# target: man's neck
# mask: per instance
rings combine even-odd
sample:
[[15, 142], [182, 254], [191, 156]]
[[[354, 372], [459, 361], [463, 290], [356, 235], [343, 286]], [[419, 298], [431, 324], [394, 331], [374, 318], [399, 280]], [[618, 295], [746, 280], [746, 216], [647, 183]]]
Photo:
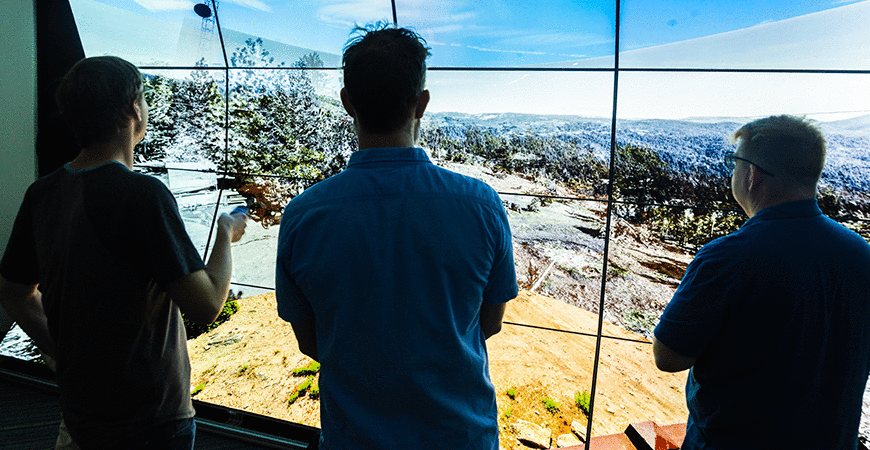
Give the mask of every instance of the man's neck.
[[376, 148], [408, 147], [414, 147], [414, 141], [407, 139], [395, 139], [388, 136], [380, 135], [359, 135], [359, 149]]
[[109, 140], [89, 145], [81, 150], [79, 154], [74, 160], [69, 163], [71, 168], [78, 169], [92, 168], [108, 162], [119, 162], [125, 165], [128, 169], [132, 170], [133, 166], [133, 150], [137, 142], [132, 134], [122, 131]]
[[413, 147], [416, 145], [419, 127], [419, 120], [415, 119], [409, 119], [405, 125], [394, 132], [381, 134], [367, 132], [363, 130], [357, 125], [356, 130], [359, 143], [359, 149], [374, 148]]
[[762, 210], [766, 208], [794, 201], [815, 199], [816, 197], [814, 192], [812, 196], [807, 192], [789, 192], [789, 193], [763, 198], [755, 204], [751, 205], [749, 210], [744, 210], [750, 218]]

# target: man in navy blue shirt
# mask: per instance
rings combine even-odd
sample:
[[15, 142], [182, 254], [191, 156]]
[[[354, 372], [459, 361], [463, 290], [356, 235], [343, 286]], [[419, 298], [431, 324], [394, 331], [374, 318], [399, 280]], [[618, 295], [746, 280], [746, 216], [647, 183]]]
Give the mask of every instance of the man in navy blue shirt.
[[864, 388], [870, 371], [870, 246], [863, 238], [823, 215], [814, 197], [825, 159], [825, 140], [818, 128], [806, 120], [789, 116], [774, 116], [752, 122], [734, 132], [737, 150], [724, 156], [727, 166], [733, 170], [731, 185], [733, 195], [750, 219], [736, 232], [706, 244], [695, 257], [655, 330], [654, 353], [658, 369], [670, 372], [690, 369], [686, 389], [689, 419], [683, 449], [785, 448], [792, 449], [855, 449]]
[[435, 166], [422, 149], [414, 147], [430, 94], [424, 89], [427, 49], [419, 36], [406, 29], [383, 27], [363, 32], [346, 47], [343, 58], [345, 87], [340, 91], [343, 104], [353, 121], [360, 144], [344, 171], [308, 189], [289, 203], [282, 217], [276, 271], [276, 292], [279, 316], [291, 323], [302, 352], [321, 363], [321, 401], [322, 449], [499, 449], [495, 392], [489, 376], [485, 339], [499, 332], [506, 303], [517, 295], [510, 231], [500, 197], [486, 184]]

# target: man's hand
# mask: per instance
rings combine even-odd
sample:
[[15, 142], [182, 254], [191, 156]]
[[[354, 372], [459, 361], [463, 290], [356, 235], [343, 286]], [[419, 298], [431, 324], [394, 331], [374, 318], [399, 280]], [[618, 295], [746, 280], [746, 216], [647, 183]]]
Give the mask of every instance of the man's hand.
[[244, 213], [235, 213], [231, 214], [223, 213], [218, 217], [218, 226], [226, 228], [229, 231], [230, 241], [232, 243], [238, 242], [242, 237], [244, 235], [247, 224], [248, 216]]

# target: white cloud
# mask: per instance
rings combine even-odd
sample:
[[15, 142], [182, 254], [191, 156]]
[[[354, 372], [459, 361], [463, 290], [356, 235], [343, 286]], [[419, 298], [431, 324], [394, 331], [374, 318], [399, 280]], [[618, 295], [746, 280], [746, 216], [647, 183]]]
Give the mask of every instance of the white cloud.
[[[202, 1], [178, 0], [135, 0], [136, 3], [148, 10], [153, 12], [158, 11], [192, 10], [195, 3], [202, 3]], [[233, 3], [251, 9], [267, 12], [271, 12], [273, 8], [259, 0], [224, 0], [226, 3]], [[204, 0], [204, 3], [211, 7], [211, 1]]]
[[318, 15], [320, 20], [328, 23], [349, 26], [380, 20], [388, 20], [392, 18], [392, 10], [389, 2], [381, 0], [348, 0], [340, 2], [335, 2], [331, 0], [327, 0], [327, 4], [318, 9]]
[[539, 55], [543, 55], [548, 54], [544, 52], [532, 51], [525, 51], [505, 49], [499, 49], [487, 48], [475, 46], [466, 46], [468, 48], [480, 51], [491, 52], [505, 53], [526, 54]]
[[508, 85], [516, 83], [521, 81], [529, 77], [529, 74], [523, 74], [520, 78], [510, 81], [507, 83], [506, 84]]
[[417, 29], [418, 32], [424, 33], [428, 35], [433, 35], [441, 33], [451, 33], [456, 31], [461, 30], [461, 26], [457, 24], [452, 24], [435, 27]]
[[[440, 0], [436, 2], [428, 0], [398, 0], [396, 7], [399, 14], [399, 21], [401, 26], [410, 26], [418, 30], [431, 29], [435, 32], [450, 32], [456, 30], [460, 23], [466, 22], [476, 18], [477, 14], [472, 8], [473, 4], [465, 0]], [[347, 25], [367, 23], [377, 20], [392, 20], [392, 13], [391, 2], [384, 0], [318, 0], [322, 6], [318, 8], [318, 15], [320, 19], [328, 23]], [[448, 27], [440, 31], [438, 27]]]
[[135, 0], [139, 5], [150, 11], [161, 11], [184, 10], [192, 10], [194, 4], [192, 1], [182, 0]]
[[265, 12], [272, 12], [272, 8], [268, 5], [261, 1], [257, 0], [224, 0], [225, 2], [232, 3], [248, 8]]

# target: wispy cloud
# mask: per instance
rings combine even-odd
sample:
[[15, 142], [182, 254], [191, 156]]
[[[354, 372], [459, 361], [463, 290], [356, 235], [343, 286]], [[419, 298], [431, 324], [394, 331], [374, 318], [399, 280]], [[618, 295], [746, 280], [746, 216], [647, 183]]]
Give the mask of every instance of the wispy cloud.
[[479, 51], [500, 53], [532, 55], [542, 55], [575, 58], [581, 58], [585, 56], [581, 54], [567, 54], [536, 51], [532, 51], [512, 49], [503, 49], [489, 48], [474, 46], [463, 46], [467, 48]]
[[331, 0], [327, 0], [326, 4], [318, 9], [318, 13], [319, 19], [327, 23], [351, 26], [356, 24], [369, 22], [377, 20], [385, 20], [392, 17], [392, 10], [389, 2], [374, 0], [348, 0], [337, 2]]
[[262, 1], [256, 0], [223, 0], [228, 3], [233, 3], [248, 8], [265, 12], [272, 12], [272, 8], [268, 5]]
[[[395, 0], [400, 25], [412, 27], [426, 39], [429, 45], [459, 47], [475, 51], [511, 55], [555, 56], [561, 58], [582, 58], [582, 47], [611, 43], [614, 37], [561, 29], [546, 21], [519, 24], [514, 21], [508, 23], [497, 17], [491, 17], [487, 8], [481, 9], [476, 0]], [[392, 10], [389, 2], [382, 0], [319, 0], [318, 17], [325, 23], [345, 26], [392, 18]]]
[[419, 29], [415, 30], [430, 36], [443, 33], [452, 33], [460, 30], [463, 28], [457, 24], [451, 24], [442, 26]]
[[505, 84], [507, 84], [508, 85], [516, 83], [530, 76], [528, 75], [530, 74], [523, 74], [520, 78], [512, 80]]
[[[420, 31], [424, 29], [432, 29], [437, 32], [439, 27], [453, 27], [473, 19], [478, 15], [472, 10], [470, 0], [441, 0], [434, 2], [430, 0], [398, 0], [396, 6], [399, 16], [400, 24], [404, 26], [410, 25]], [[334, 24], [349, 25], [393, 18], [390, 1], [379, 0], [319, 0], [318, 17], [325, 22]], [[443, 30], [449, 32], [456, 28]]]
[[569, 48], [574, 47], [603, 44], [613, 42], [613, 38], [609, 36], [605, 37], [582, 33], [551, 31], [535, 32], [538, 30], [529, 30], [527, 35], [512, 39], [516, 43], [532, 43], [538, 45], [563, 45]]
[[[135, 0], [135, 2], [144, 8], [152, 12], [161, 11], [192, 10], [195, 2], [188, 0]], [[248, 8], [265, 12], [271, 12], [272, 8], [261, 0], [224, 0], [224, 2], [236, 4]], [[207, 5], [211, 6], [211, 3], [206, 1]]]
[[191, 1], [181, 0], [135, 0], [139, 5], [150, 11], [191, 10], [195, 4]]
[[545, 52], [533, 51], [512, 50], [506, 49], [501, 49], [487, 48], [475, 46], [465, 46], [468, 48], [475, 50], [489, 52], [505, 53], [520, 54], [545, 55]]
[[841, 5], [855, 3], [856, 3], [862, 0], [836, 0], [831, 3], [834, 5]]

